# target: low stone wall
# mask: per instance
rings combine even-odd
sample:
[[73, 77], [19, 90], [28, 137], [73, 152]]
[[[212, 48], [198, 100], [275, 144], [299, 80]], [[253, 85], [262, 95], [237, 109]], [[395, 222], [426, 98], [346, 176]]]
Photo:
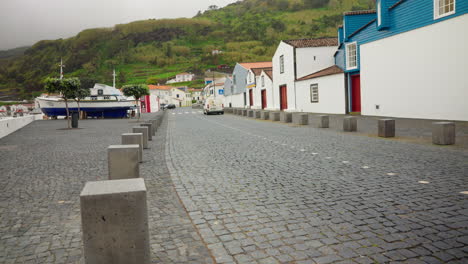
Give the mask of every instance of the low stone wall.
[[0, 138], [2, 138], [6, 136], [27, 125], [36, 120], [42, 120], [42, 114], [38, 114], [36, 115], [31, 115], [20, 117], [15, 117], [17, 118], [10, 117], [2, 119], [0, 119]]

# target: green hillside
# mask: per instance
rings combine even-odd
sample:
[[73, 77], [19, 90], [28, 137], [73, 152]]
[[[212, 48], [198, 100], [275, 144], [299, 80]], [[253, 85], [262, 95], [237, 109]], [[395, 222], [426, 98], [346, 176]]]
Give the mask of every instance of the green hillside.
[[[213, 5], [203, 12], [199, 12], [194, 18], [147, 20], [117, 25], [113, 28], [101, 28], [84, 30], [74, 37], [66, 39], [40, 41], [25, 51], [23, 55], [0, 59], [0, 95], [13, 93], [25, 98], [37, 95], [42, 89], [42, 81], [46, 76], [58, 76], [58, 64], [62, 57], [65, 65], [65, 77], [79, 77], [84, 85], [91, 85], [95, 82], [112, 83], [112, 68], [118, 72], [117, 82], [119, 86], [130, 83], [162, 83], [181, 71], [190, 71], [201, 75], [206, 70], [222, 64], [232, 66], [239, 61], [263, 61], [270, 60], [280, 39], [304, 38], [328, 36], [336, 36], [336, 27], [341, 24], [343, 11], [373, 8], [374, 0], [243, 0], [220, 9]], [[222, 54], [215, 56], [210, 55], [213, 49], [223, 50]]]

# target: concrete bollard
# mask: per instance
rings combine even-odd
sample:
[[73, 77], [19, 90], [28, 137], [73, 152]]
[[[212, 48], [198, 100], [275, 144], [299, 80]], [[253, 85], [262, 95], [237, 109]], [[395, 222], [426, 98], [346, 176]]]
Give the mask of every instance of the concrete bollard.
[[148, 143], [148, 127], [136, 126], [138, 127], [133, 127], [132, 130], [133, 133], [142, 133], [143, 135], [143, 147], [144, 149], [148, 149], [149, 148]]
[[104, 263], [123, 264], [149, 264], [151, 260], [149, 241], [148, 216], [147, 208], [146, 187], [143, 179], [129, 179], [106, 181], [87, 182], [80, 195], [81, 218], [83, 237], [82, 236], [85, 264], [100, 264]]
[[143, 124], [139, 124], [144, 127], [148, 127], [148, 140], [151, 141], [152, 141], [152, 137], [153, 133], [152, 123], [141, 123]]
[[269, 120], [269, 111], [264, 111], [266, 110], [259, 112], [261, 113], [261, 117], [259, 117], [263, 120]]
[[261, 111], [259, 110], [255, 110], [254, 112], [254, 116], [256, 119], [260, 119], [261, 117]]
[[123, 134], [122, 135], [122, 145], [132, 145], [134, 144], [139, 145], [139, 154], [138, 158], [139, 162], [142, 162], [143, 160], [143, 134], [141, 133], [125, 133]]
[[381, 137], [395, 137], [395, 120], [393, 119], [379, 119], [378, 122], [378, 136]]
[[248, 118], [249, 117], [253, 118], [254, 116], [254, 110], [247, 110], [248, 114]]
[[109, 180], [128, 179], [135, 178], [139, 178], [139, 157], [140, 145], [136, 144], [130, 145], [112, 145], [108, 147], [108, 176]]
[[152, 123], [153, 135], [154, 136], [155, 136], [157, 129], [157, 124], [158, 126], [157, 121], [158, 120], [153, 119], [149, 121]]
[[292, 114], [292, 120], [293, 124], [300, 125], [308, 125], [308, 114], [306, 113], [296, 113]]
[[455, 124], [454, 122], [436, 122], [432, 123], [432, 140], [433, 144], [442, 145], [451, 145], [455, 144], [456, 135]]
[[347, 132], [353, 132], [357, 131], [357, 119], [356, 117], [348, 116], [350, 117], [345, 117], [343, 121], [343, 130]]
[[288, 112], [280, 112], [280, 121], [286, 123], [291, 123], [292, 121], [292, 113]]
[[280, 121], [280, 112], [270, 112], [269, 117], [270, 115], [270, 120], [273, 121]]
[[319, 122], [318, 127], [321, 128], [329, 128], [329, 116], [327, 115], [319, 115]]
[[242, 116], [247, 116], [247, 110], [246, 109], [242, 109]]

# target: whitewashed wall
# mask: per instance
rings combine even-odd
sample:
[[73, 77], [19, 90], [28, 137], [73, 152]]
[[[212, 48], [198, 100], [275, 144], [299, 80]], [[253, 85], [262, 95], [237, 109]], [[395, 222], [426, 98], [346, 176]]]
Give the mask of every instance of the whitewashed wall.
[[[368, 115], [431, 119], [463, 120], [468, 122], [468, 34], [461, 32], [468, 26], [468, 14], [411, 31], [360, 46], [361, 62], [361, 87], [362, 115]], [[380, 105], [380, 110], [376, 109], [375, 105]]]
[[[345, 78], [343, 73], [337, 74], [320, 77], [308, 80], [300, 81], [296, 82], [296, 90], [299, 96], [297, 98], [297, 111], [304, 112], [320, 113], [339, 114], [345, 114], [346, 110], [345, 91]], [[311, 103], [311, 95], [310, 88], [311, 84], [318, 84], [319, 101], [316, 103]]]
[[232, 104], [232, 107], [235, 108], [244, 108], [244, 104], [243, 93], [239, 93], [241, 94], [237, 94], [229, 96], [230, 99], [229, 99]]
[[41, 120], [43, 115], [42, 114], [38, 114], [36, 115], [31, 115], [20, 117], [13, 118], [13, 117], [6, 118], [0, 119], [0, 138], [2, 138], [10, 134], [27, 125], [36, 120]]
[[[280, 85], [287, 85], [288, 95], [287, 93], [288, 101], [288, 110], [294, 110], [295, 105], [294, 96], [294, 48], [291, 46], [281, 41], [272, 59], [273, 69], [273, 90], [275, 95], [278, 94], [278, 100], [274, 100], [274, 104], [273, 108], [280, 109], [279, 90]], [[280, 56], [284, 54], [284, 73], [280, 74]]]
[[[299, 48], [296, 49], [297, 78], [303, 77], [334, 65], [335, 63], [334, 58], [334, 54], [338, 47], [334, 46], [332, 47], [321, 47]], [[315, 60], [313, 59], [315, 55]]]

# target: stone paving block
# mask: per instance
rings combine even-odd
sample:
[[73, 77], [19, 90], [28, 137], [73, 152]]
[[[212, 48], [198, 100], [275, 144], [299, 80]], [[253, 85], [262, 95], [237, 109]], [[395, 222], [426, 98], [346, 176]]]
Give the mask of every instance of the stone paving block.
[[87, 182], [80, 195], [81, 212], [84, 255], [86, 264], [100, 264], [104, 263], [127, 264], [146, 264], [150, 263], [150, 255], [147, 206], [146, 193], [146, 187], [143, 179], [127, 179], [122, 180]]
[[143, 133], [123, 133], [121, 137], [121, 141], [122, 145], [131, 145], [135, 144], [139, 145], [139, 152], [138, 159], [140, 163], [143, 161]]
[[353, 132], [357, 131], [357, 118], [352, 116], [348, 116], [343, 119], [343, 131], [348, 132]]
[[432, 140], [433, 144], [442, 145], [451, 145], [455, 144], [455, 123], [451, 122], [434, 122], [432, 125]]
[[148, 127], [136, 126], [132, 128], [132, 132], [135, 133], [142, 133], [143, 135], [143, 147], [144, 149], [148, 149], [149, 148], [148, 139], [149, 138], [148, 135]]
[[282, 111], [281, 113], [280, 111], [280, 122], [287, 123], [291, 123], [292, 121], [292, 113], [288, 112], [286, 112]]
[[393, 119], [379, 119], [378, 122], [378, 136], [381, 137], [395, 137], [395, 120]]
[[151, 141], [152, 141], [152, 135], [154, 134], [153, 132], [153, 128], [152, 123], [141, 123], [140, 126], [147, 127], [148, 127], [148, 140]]
[[139, 178], [139, 157], [140, 145], [136, 144], [131, 145], [112, 145], [108, 147], [108, 176], [109, 180], [128, 179], [135, 178]]
[[261, 117], [259, 117], [263, 120], [269, 120], [269, 113], [271, 112], [264, 110], [259, 113], [261, 113]]
[[330, 117], [327, 115], [319, 115], [318, 118], [319, 118], [318, 127], [321, 128], [329, 128], [329, 123]]
[[308, 123], [308, 114], [306, 113], [293, 113], [292, 116], [292, 123], [298, 125], [307, 125]]

